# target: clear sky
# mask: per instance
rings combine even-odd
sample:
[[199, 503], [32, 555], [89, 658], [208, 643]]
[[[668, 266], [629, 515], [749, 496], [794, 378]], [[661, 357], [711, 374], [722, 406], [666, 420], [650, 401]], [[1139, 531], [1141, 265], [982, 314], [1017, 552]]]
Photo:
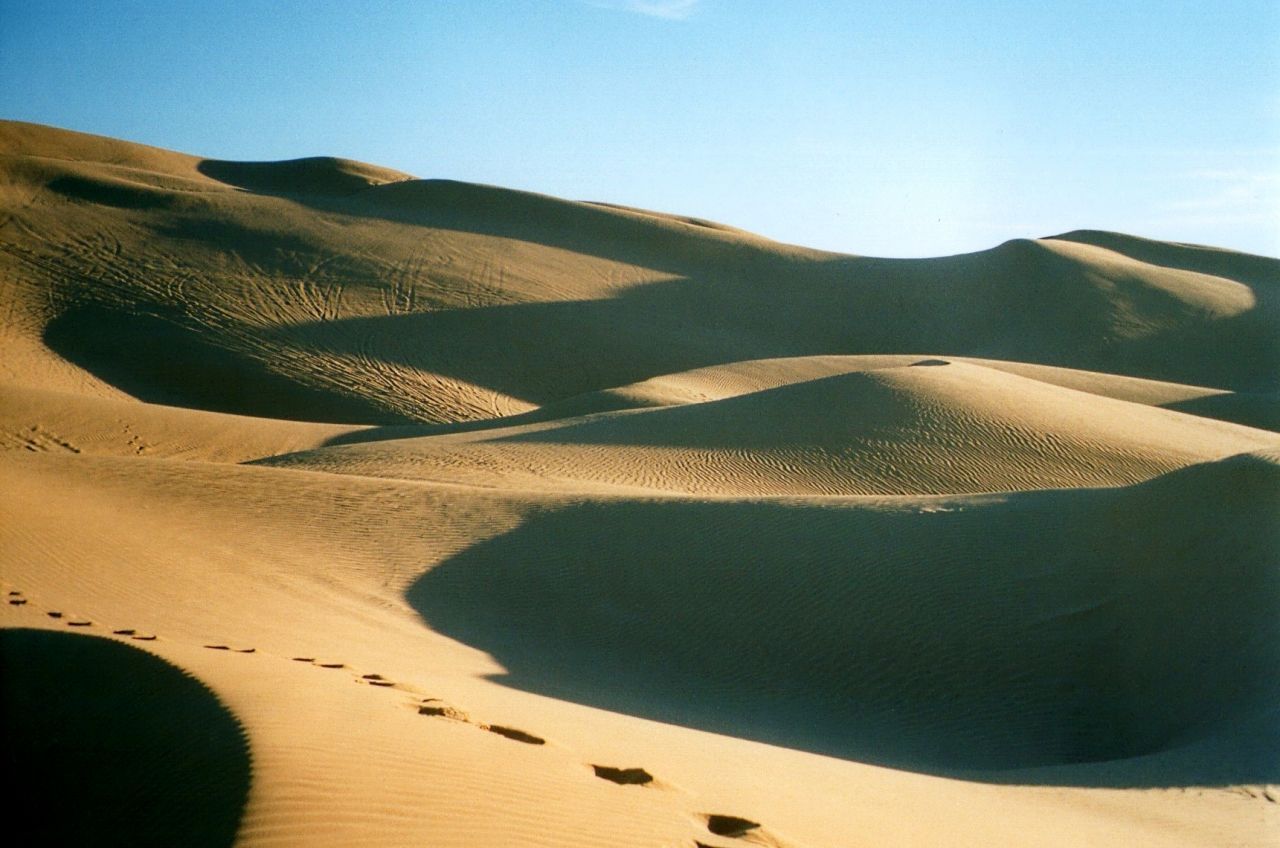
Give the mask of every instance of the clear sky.
[[890, 256], [942, 255], [986, 248], [1007, 239], [1093, 227], [1280, 255], [1280, 4], [1277, 0], [1028, 2], [1024, 0], [484, 0], [376, 2], [0, 0], [0, 116], [57, 125], [220, 158], [273, 159], [325, 154], [365, 160], [426, 177], [445, 177], [707, 217], [790, 242], [853, 253]]

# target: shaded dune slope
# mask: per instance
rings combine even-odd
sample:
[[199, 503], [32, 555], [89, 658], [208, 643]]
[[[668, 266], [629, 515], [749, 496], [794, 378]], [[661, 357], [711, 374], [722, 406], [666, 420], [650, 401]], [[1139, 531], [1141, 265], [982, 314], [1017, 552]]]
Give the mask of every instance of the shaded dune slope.
[[937, 494], [1127, 484], [1185, 465], [1280, 444], [1275, 434], [1072, 390], [977, 365], [926, 358], [927, 365], [882, 368], [811, 379], [709, 401], [642, 410], [599, 414], [524, 427], [336, 447], [264, 460], [270, 464], [335, 472], [500, 485], [501, 480], [575, 481], [699, 494], [760, 495], [845, 494]]
[[32, 629], [0, 629], [1, 711], [6, 739], [2, 754], [9, 780], [5, 830], [21, 844], [128, 846], [232, 846], [250, 787], [250, 755], [240, 724], [207, 688], [175, 666], [145, 652], [107, 639]]
[[822, 378], [909, 366], [923, 362], [968, 363], [1063, 388], [1128, 402], [1164, 408], [1265, 430], [1280, 430], [1280, 394], [1237, 392], [1119, 375], [1020, 362], [948, 356], [944, 358], [917, 354], [885, 354], [881, 355], [822, 355], [741, 361], [668, 374], [621, 386], [590, 392], [545, 404], [529, 411], [500, 418], [438, 424], [396, 425], [360, 428], [332, 438], [331, 445], [491, 430], [569, 419], [598, 413], [674, 406], [718, 400]]
[[[1274, 517], [1280, 505], [1280, 466], [1275, 455], [1248, 455], [1176, 472], [1128, 489], [1021, 494], [1002, 498], [869, 503], [599, 502], [542, 511], [511, 532], [469, 549], [423, 575], [407, 597], [433, 627], [491, 652], [506, 666], [509, 685], [625, 711], [849, 757], [947, 773], [1093, 764], [1049, 772], [1054, 780], [1127, 784], [1273, 782], [1279, 777], [1274, 715], [1280, 585]], [[1253, 755], [1226, 759], [1214, 747], [1180, 759], [1176, 751], [1231, 730], [1238, 722], [1264, 732], [1240, 745]], [[1126, 769], [1123, 760], [1172, 753], [1169, 762]]]
[[[511, 422], [547, 420], [604, 411], [674, 405], [725, 398], [811, 379], [911, 365], [928, 360], [967, 362], [1057, 386], [1116, 399], [1172, 409], [1264, 429], [1280, 430], [1280, 394], [1237, 392], [1106, 373], [1011, 361], [949, 356], [944, 358], [915, 354], [888, 354], [880, 355], [826, 355], [743, 361], [654, 377], [644, 381], [582, 395], [546, 405]], [[500, 422], [474, 422], [474, 425], [493, 426]]]
[[[763, 823], [739, 836], [756, 844], [851, 844], [868, 824], [885, 843], [929, 843], [962, 806], [971, 844], [1016, 843], [1050, 809], [1062, 844], [1113, 825], [1182, 845], [1226, 822], [1246, 837], [1265, 828], [1275, 793], [1108, 793], [1045, 787], [1217, 787], [1280, 782], [1280, 433], [1280, 260], [1090, 230], [1009, 242], [978, 253], [911, 261], [842, 255], [787, 245], [702, 219], [404, 174], [340, 158], [230, 163], [16, 122], [0, 122], [0, 460], [5, 463], [6, 622], [60, 626], [145, 628], [163, 655], [195, 670], [237, 709], [236, 718], [187, 673], [119, 643], [23, 629], [0, 632], [0, 698], [11, 763], [38, 776], [31, 793], [100, 792], [50, 827], [115, 816], [121, 844], [146, 844], [132, 811], [147, 810], [151, 835], [185, 824], [219, 845], [232, 841], [246, 801], [252, 738], [257, 768], [245, 845], [401, 843], [426, 835], [453, 844], [715, 844], [736, 838], [711, 822]], [[652, 777], [645, 785], [620, 785], [599, 771]], [[828, 801], [843, 794], [862, 820]]]
[[[924, 351], [1067, 366], [1235, 391], [1273, 392], [1280, 359], [1274, 333], [1280, 263], [1257, 256], [1232, 262], [1189, 248], [1103, 239], [1015, 241], [981, 253], [930, 260], [869, 259], [816, 252], [678, 218], [447, 181], [422, 181], [359, 163], [323, 158], [277, 163], [220, 163], [45, 128], [9, 123], [0, 128], [5, 216], [0, 222], [0, 268], [18, 283], [8, 297], [27, 338], [141, 399], [254, 415], [383, 423], [487, 418], [691, 368], [767, 357]], [[122, 321], [140, 338], [164, 338], [165, 358], [119, 345], [93, 328]], [[206, 388], [228, 378], [243, 389], [235, 397]], [[181, 376], [191, 368], [206, 376], [204, 394]]]
[[242, 462], [272, 455], [318, 447], [334, 439], [354, 437], [358, 427], [248, 417], [118, 399], [0, 384], [0, 450], [109, 455], [132, 457], [169, 457], [207, 461]]

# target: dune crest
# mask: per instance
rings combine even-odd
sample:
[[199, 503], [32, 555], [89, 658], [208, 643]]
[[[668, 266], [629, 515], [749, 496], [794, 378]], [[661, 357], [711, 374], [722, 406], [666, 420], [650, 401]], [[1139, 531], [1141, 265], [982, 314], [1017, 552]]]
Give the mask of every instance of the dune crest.
[[819, 846], [884, 845], [1271, 845], [1280, 831], [1280, 654], [1280, 260], [1091, 230], [1013, 241], [964, 256], [899, 261], [806, 250], [698, 218], [411, 175], [337, 157], [231, 163], [15, 121], [0, 125], [0, 700], [34, 807], [82, 783], [98, 792], [61, 819], [9, 822], [34, 842], [110, 819], [121, 844], [173, 844], [172, 826], [194, 826], [211, 845]]

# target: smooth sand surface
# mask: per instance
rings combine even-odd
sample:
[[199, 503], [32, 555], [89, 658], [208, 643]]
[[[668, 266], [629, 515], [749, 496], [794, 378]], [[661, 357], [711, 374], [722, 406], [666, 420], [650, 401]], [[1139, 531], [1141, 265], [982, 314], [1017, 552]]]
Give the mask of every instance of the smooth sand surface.
[[[93, 844], [552, 846], [1268, 846], [1280, 835], [1280, 260], [1086, 230], [937, 260], [894, 260], [819, 253], [698, 219], [412, 176], [339, 158], [258, 164], [215, 161], [57, 129], [0, 122], [0, 717], [22, 744], [6, 744], [10, 833]], [[63, 815], [37, 815], [40, 798], [58, 798]]]

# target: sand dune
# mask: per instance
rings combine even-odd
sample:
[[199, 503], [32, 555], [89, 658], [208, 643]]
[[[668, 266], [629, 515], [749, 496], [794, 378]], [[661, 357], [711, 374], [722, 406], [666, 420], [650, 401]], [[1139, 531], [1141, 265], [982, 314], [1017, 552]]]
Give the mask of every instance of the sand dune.
[[[238, 722], [206, 688], [186, 674], [151, 655], [113, 640], [24, 628], [0, 630], [0, 651], [5, 677], [6, 770], [12, 779], [7, 791], [10, 815], [28, 819], [10, 822], [10, 830], [39, 832], [51, 844], [89, 844], [131, 846], [226, 845], [235, 836], [250, 780], [249, 754]], [[92, 693], [88, 698], [71, 697], [76, 690]]]
[[321, 446], [333, 440], [356, 435], [368, 428], [256, 418], [36, 389], [0, 385], [0, 442], [5, 448], [36, 452], [61, 451], [77, 454], [186, 458], [207, 461], [242, 462]]
[[700, 219], [402, 174], [339, 158], [247, 163], [210, 160], [67, 131], [0, 122], [0, 474], [0, 712], [23, 741], [8, 760], [32, 799], [94, 790], [59, 820], [10, 816], [9, 829], [34, 842], [107, 833], [121, 844], [173, 844], [172, 827], [192, 826], [209, 845], [847, 846], [854, 845], [1269, 845], [1279, 834], [1280, 489], [1278, 260], [1091, 230], [1007, 243], [979, 253], [922, 261], [813, 252]]
[[883, 368], [797, 382], [722, 399], [649, 410], [597, 414], [548, 424], [330, 448], [264, 461], [275, 464], [337, 472], [493, 485], [506, 481], [588, 481], [635, 489], [735, 495], [802, 494], [943, 494], [1121, 484], [1140, 480], [1194, 462], [1280, 445], [1276, 434], [1078, 392], [967, 363], [923, 358], [910, 366]]
[[[1246, 456], [1183, 471], [1131, 489], [1029, 494], [998, 500], [955, 499], [910, 503], [612, 502], [575, 505], [538, 515], [511, 533], [471, 548], [420, 578], [408, 595], [431, 625], [493, 652], [518, 685], [607, 706], [732, 733], [751, 728], [765, 739], [860, 759], [924, 768], [967, 770], [1105, 762], [1123, 775], [1124, 759], [1186, 745], [1258, 710], [1274, 718], [1276, 563], [1277, 466], [1275, 458]], [[1236, 505], [1229, 522], [1206, 518], [1200, 504], [1205, 500]], [[1252, 764], [1250, 781], [1274, 781], [1275, 764], [1261, 757]], [[1207, 757], [1200, 780], [1220, 780], [1223, 762]], [[1139, 529], [1133, 515], [1151, 516]]]

